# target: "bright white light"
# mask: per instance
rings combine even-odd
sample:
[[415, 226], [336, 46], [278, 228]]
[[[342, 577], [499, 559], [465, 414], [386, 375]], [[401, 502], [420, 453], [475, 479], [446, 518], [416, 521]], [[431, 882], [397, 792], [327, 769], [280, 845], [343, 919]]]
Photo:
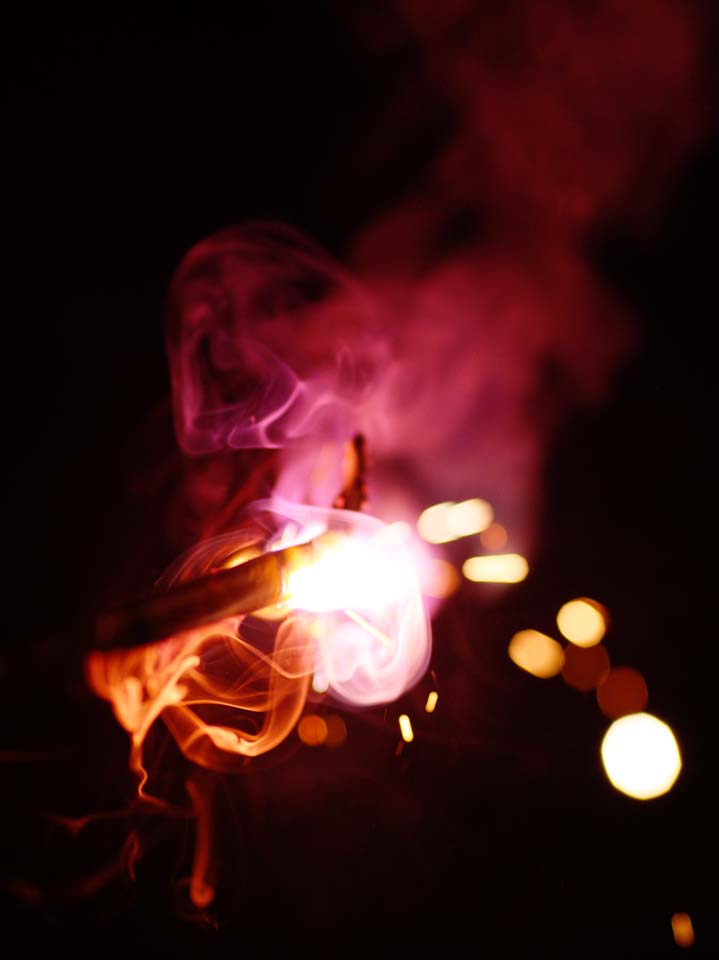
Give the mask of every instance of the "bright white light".
[[314, 562], [293, 571], [288, 578], [289, 605], [297, 609], [316, 612], [327, 612], [346, 608], [375, 609], [388, 605], [392, 602], [395, 585], [399, 573], [393, 560], [393, 555], [382, 548], [383, 543], [342, 536], [337, 541], [326, 547]]
[[607, 776], [616, 789], [634, 798], [643, 800], [657, 797], [669, 791], [676, 781], [682, 766], [681, 756], [674, 734], [668, 725], [651, 714], [641, 712], [624, 716], [612, 723], [604, 737], [601, 747], [601, 756]]

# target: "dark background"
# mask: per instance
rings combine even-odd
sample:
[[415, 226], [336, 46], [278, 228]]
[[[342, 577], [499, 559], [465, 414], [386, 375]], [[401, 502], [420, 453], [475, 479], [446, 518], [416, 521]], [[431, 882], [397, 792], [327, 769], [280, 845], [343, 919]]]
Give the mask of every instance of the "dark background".
[[[303, 751], [293, 742], [252, 776], [216, 780], [224, 856], [217, 903], [206, 919], [193, 917], [173, 888], [187, 866], [192, 834], [187, 824], [152, 822], [143, 826], [148, 849], [134, 882], [77, 899], [56, 895], [121, 843], [122, 830], [97, 831], [75, 846], [48, 823], [49, 811], [71, 815], [121, 805], [130, 795], [126, 740], [104, 704], [89, 696], [78, 680], [75, 627], [117, 584], [142, 590], [174, 555], [163, 512], [177, 460], [169, 417], [169, 386], [162, 331], [163, 297], [172, 272], [187, 248], [213, 230], [254, 217], [275, 217], [299, 227], [340, 258], [355, 233], [401, 191], [433, 146], [431, 132], [403, 146], [392, 164], [368, 174], [352, 166], [390, 78], [363, 51], [329, 6], [300, 11], [272, 8], [230, 19], [194, 10], [156, 23], [122, 14], [115, 22], [17, 21], [6, 32], [5, 178], [6, 292], [4, 323], [6, 614], [2, 659], [3, 901], [8, 923], [30, 945], [66, 945], [78, 952], [138, 948], [151, 955], [303, 947], [332, 956], [361, 949], [402, 955], [423, 945], [490, 956], [673, 956], [670, 916], [679, 909], [693, 915], [699, 954], [719, 951], [716, 894], [714, 503], [717, 125], [677, 169], [656, 229], [640, 237], [610, 223], [587, 248], [605, 282], [631, 309], [643, 335], [641, 352], [619, 371], [609, 403], [563, 422], [548, 456], [546, 513], [530, 579], [495, 601], [462, 590], [434, 625], [441, 710], [417, 730], [417, 741], [396, 758], [396, 712], [422, 705], [426, 682], [390, 714], [348, 715], [349, 740], [338, 750]], [[673, 725], [682, 746], [685, 768], [671, 794], [643, 805], [613, 791], [602, 773], [597, 750], [606, 725], [593, 696], [522, 674], [506, 658], [507, 639], [527, 622], [551, 632], [553, 613], [567, 597], [596, 596], [611, 610], [610, 654], [645, 674], [653, 710]]]

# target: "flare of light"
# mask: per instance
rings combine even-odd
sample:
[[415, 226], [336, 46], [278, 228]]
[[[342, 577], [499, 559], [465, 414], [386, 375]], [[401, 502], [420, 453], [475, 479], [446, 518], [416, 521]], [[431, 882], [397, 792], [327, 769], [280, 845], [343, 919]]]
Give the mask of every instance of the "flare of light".
[[616, 719], [625, 715], [642, 711], [648, 703], [648, 691], [646, 683], [642, 675], [632, 667], [620, 666], [610, 670], [608, 674], [597, 686], [596, 694], [599, 707], [606, 717]]
[[550, 678], [560, 673], [565, 661], [565, 655], [561, 644], [547, 635], [533, 629], [527, 629], [515, 633], [510, 642], [508, 649], [509, 657], [517, 666], [539, 678]]
[[296, 609], [315, 612], [326, 612], [348, 608], [383, 607], [392, 601], [393, 581], [396, 574], [392, 554], [383, 550], [377, 544], [348, 537], [339, 537], [326, 547], [315, 561], [292, 571], [288, 579], [288, 605]]
[[609, 672], [611, 666], [609, 656], [605, 647], [601, 644], [587, 648], [578, 647], [570, 644], [564, 649], [565, 661], [562, 670], [562, 676], [565, 682], [576, 689], [585, 692], [593, 689], [602, 682]]
[[472, 498], [452, 505], [447, 512], [447, 524], [449, 533], [454, 540], [479, 533], [487, 529], [493, 521], [494, 514], [491, 504], [480, 498]]
[[438, 695], [437, 691], [432, 690], [428, 695], [427, 700], [425, 706], [425, 710], [428, 714], [434, 712], [438, 699]]
[[477, 582], [516, 583], [526, 579], [529, 569], [528, 561], [522, 556], [515, 553], [470, 557], [463, 563], [462, 572], [469, 581]]
[[408, 743], [413, 741], [414, 735], [409, 715], [403, 714], [399, 716], [399, 725], [401, 734], [404, 741]]
[[506, 545], [508, 538], [507, 530], [501, 523], [493, 522], [484, 530], [479, 533], [480, 541], [485, 549], [492, 551], [496, 551], [500, 550]]
[[682, 765], [681, 755], [675, 736], [669, 725], [652, 714], [640, 712], [622, 717], [614, 721], [608, 729], [601, 744], [601, 757], [608, 779], [617, 790], [637, 799], [646, 800], [663, 795], [672, 788], [680, 772]]
[[303, 717], [298, 725], [297, 732], [300, 739], [305, 745], [314, 747], [322, 745], [327, 740], [328, 730], [325, 720], [321, 717], [315, 714], [308, 714]]
[[449, 512], [454, 505], [454, 501], [446, 501], [434, 505], [424, 510], [420, 515], [417, 521], [417, 529], [420, 536], [429, 543], [443, 543], [453, 539], [449, 525]]
[[695, 935], [691, 918], [686, 912], [677, 912], [672, 915], [671, 922], [672, 929], [676, 945], [682, 948], [690, 948], [694, 943], [695, 939]]
[[580, 647], [590, 647], [601, 642], [606, 632], [608, 620], [608, 614], [605, 607], [594, 600], [583, 597], [571, 600], [564, 604], [557, 613], [556, 621], [559, 629], [563, 636], [572, 643]]

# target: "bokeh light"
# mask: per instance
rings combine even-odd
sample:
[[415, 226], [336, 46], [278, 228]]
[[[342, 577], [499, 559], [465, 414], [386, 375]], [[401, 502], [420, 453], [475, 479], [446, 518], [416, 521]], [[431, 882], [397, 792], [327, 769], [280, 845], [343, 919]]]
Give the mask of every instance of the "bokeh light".
[[614, 721], [608, 729], [601, 744], [601, 757], [607, 777], [616, 789], [636, 799], [647, 800], [663, 795], [671, 789], [679, 774], [682, 764], [680, 751], [674, 734], [669, 726], [663, 721], [649, 713], [640, 712], [622, 717]]
[[501, 523], [493, 522], [484, 530], [480, 532], [479, 537], [481, 543], [484, 548], [490, 551], [497, 551], [502, 549], [506, 544], [508, 540], [508, 534], [506, 529]]
[[445, 599], [455, 593], [461, 583], [461, 579], [458, 569], [450, 562], [438, 557], [427, 557], [422, 564], [419, 570], [421, 591], [425, 596], [435, 599]]
[[429, 543], [440, 544], [475, 534], [487, 529], [493, 522], [493, 509], [488, 502], [479, 498], [472, 498], [458, 503], [446, 501], [433, 505], [422, 512], [417, 521], [417, 529], [421, 537]]
[[335, 748], [341, 746], [347, 739], [348, 733], [346, 724], [343, 718], [337, 714], [328, 714], [325, 718], [327, 732], [325, 742], [328, 747]]
[[478, 498], [474, 498], [452, 505], [447, 514], [447, 519], [449, 531], [453, 538], [459, 538], [476, 534], [487, 529], [492, 523], [494, 514], [491, 505], [485, 500]]
[[584, 648], [568, 644], [564, 650], [565, 659], [562, 671], [562, 677], [567, 684], [580, 691], [590, 691], [605, 679], [610, 670], [610, 659], [605, 647], [601, 645]]
[[420, 536], [429, 543], [443, 543], [453, 538], [449, 530], [449, 511], [454, 504], [451, 500], [434, 505], [424, 510], [420, 515], [417, 521], [417, 529]]
[[686, 912], [677, 912], [673, 914], [671, 921], [672, 930], [676, 944], [682, 948], [690, 948], [694, 943], [695, 939], [695, 935], [691, 918]]
[[560, 673], [564, 664], [565, 656], [561, 644], [552, 638], [538, 631], [531, 629], [527, 629], [515, 633], [510, 642], [508, 652], [510, 659], [519, 667], [535, 676], [542, 678], [549, 678]]
[[516, 583], [525, 579], [529, 570], [527, 559], [518, 554], [510, 553], [470, 557], [463, 563], [462, 572], [467, 579], [474, 582]]
[[427, 700], [425, 706], [425, 710], [428, 714], [434, 712], [438, 699], [438, 695], [437, 691], [432, 690], [428, 695]]
[[572, 643], [581, 647], [589, 647], [599, 643], [605, 635], [608, 622], [608, 614], [605, 607], [596, 601], [583, 597], [568, 601], [559, 610], [556, 618], [557, 626], [564, 637]]
[[598, 685], [596, 691], [597, 699], [600, 710], [612, 720], [628, 714], [641, 712], [645, 708], [648, 702], [648, 691], [646, 683], [642, 675], [634, 668], [627, 666], [619, 666], [611, 669], [607, 675]]
[[325, 720], [321, 717], [315, 714], [309, 714], [302, 717], [297, 728], [297, 732], [300, 739], [305, 745], [313, 747], [319, 746], [326, 742], [328, 730]]

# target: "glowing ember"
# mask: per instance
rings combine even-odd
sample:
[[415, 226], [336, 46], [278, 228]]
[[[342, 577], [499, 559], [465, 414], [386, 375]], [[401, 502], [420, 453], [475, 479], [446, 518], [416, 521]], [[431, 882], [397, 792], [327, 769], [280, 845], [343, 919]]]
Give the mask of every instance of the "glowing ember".
[[517, 632], [511, 639], [508, 650], [509, 657], [520, 668], [540, 678], [547, 678], [557, 675], [561, 671], [565, 661], [565, 657], [561, 644], [547, 635], [532, 629]]
[[435, 709], [438, 699], [438, 695], [437, 691], [432, 690], [428, 695], [427, 700], [425, 706], [425, 711], [428, 713], [433, 713]]
[[402, 737], [405, 742], [412, 742], [414, 738], [414, 735], [409, 715], [403, 714], [399, 718], [399, 724]]
[[461, 568], [466, 579], [475, 582], [516, 583], [525, 579], [530, 569], [527, 560], [519, 554], [510, 553], [471, 557], [466, 560]]
[[611, 725], [605, 735], [601, 747], [601, 757], [608, 778], [616, 789], [634, 798], [644, 800], [661, 796], [670, 790], [678, 777], [682, 764], [680, 752], [673, 732], [667, 724], [651, 714], [640, 712], [620, 718]]
[[557, 625], [562, 635], [572, 643], [581, 647], [589, 647], [599, 643], [603, 638], [607, 629], [608, 615], [606, 609], [596, 601], [586, 598], [578, 598], [565, 603], [560, 609], [557, 615]]

